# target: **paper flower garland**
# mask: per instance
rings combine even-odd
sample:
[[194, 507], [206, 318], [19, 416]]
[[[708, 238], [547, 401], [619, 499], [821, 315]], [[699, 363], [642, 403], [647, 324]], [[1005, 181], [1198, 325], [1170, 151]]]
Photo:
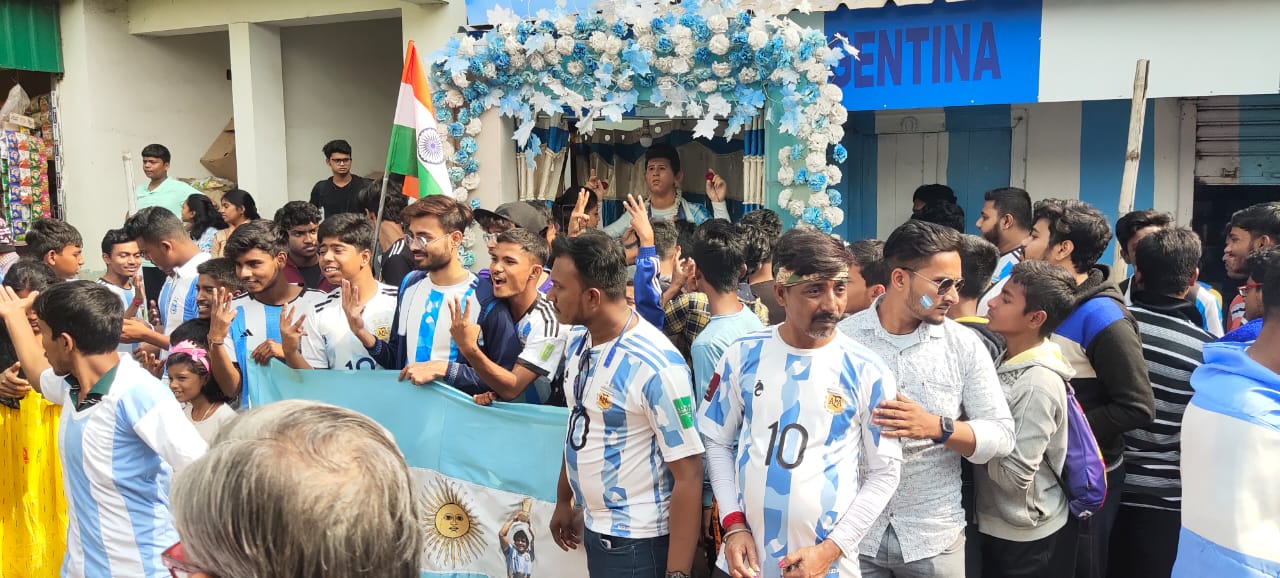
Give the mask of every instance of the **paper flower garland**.
[[[840, 145], [847, 116], [840, 88], [828, 82], [833, 66], [855, 51], [846, 43], [834, 48], [821, 31], [801, 26], [784, 16], [792, 7], [779, 2], [777, 13], [744, 10], [738, 0], [687, 0], [674, 4], [627, 0], [623, 2], [603, 2], [579, 14], [542, 10], [531, 20], [522, 20], [506, 8], [490, 10], [491, 31], [454, 36], [432, 56], [430, 75], [437, 121], [444, 125], [453, 145], [447, 148], [455, 194], [461, 201], [480, 185], [479, 165], [474, 156], [482, 112], [493, 107], [518, 123], [514, 138], [532, 165], [542, 145], [532, 133], [537, 115], [570, 112], [578, 116], [578, 131], [589, 134], [597, 117], [616, 123], [642, 103], [662, 109], [668, 117], [698, 117], [693, 137], [713, 139], [722, 119], [727, 123], [720, 136], [729, 140], [762, 111], [778, 131], [796, 136], [800, 143], [784, 149], [777, 179], [786, 189], [777, 204], [807, 224], [829, 232], [844, 219], [828, 188], [839, 181], [839, 170], [826, 159], [842, 162], [847, 154]], [[782, 112], [774, 119], [774, 103]]]

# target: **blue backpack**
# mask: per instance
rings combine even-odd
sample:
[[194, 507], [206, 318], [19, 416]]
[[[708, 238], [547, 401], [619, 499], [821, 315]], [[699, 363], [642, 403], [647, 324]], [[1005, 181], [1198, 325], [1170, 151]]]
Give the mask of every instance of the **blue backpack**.
[[1101, 508], [1106, 498], [1107, 491], [1106, 466], [1099, 446], [1088, 422], [1084, 411], [1077, 400], [1074, 391], [1069, 382], [1065, 382], [1067, 403], [1067, 450], [1061, 473], [1054, 473], [1067, 497], [1071, 514], [1081, 520], [1089, 518]]

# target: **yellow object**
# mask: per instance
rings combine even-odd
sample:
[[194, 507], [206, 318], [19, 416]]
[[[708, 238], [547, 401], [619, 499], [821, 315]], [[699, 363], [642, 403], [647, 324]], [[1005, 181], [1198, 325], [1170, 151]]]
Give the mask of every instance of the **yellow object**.
[[62, 408], [33, 392], [20, 402], [20, 411], [0, 405], [0, 545], [0, 578], [41, 578], [58, 576], [64, 555], [67, 526], [67, 506], [63, 490], [62, 472], [57, 449], [58, 422]]

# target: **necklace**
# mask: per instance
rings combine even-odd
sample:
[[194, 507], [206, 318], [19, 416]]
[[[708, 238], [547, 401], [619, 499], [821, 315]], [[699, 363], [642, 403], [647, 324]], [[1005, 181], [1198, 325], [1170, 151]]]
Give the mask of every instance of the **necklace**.
[[204, 413], [204, 415], [198, 420], [193, 420], [196, 421], [202, 422], [209, 418], [213, 411], [217, 409], [221, 404], [221, 402], [215, 402], [210, 404]]

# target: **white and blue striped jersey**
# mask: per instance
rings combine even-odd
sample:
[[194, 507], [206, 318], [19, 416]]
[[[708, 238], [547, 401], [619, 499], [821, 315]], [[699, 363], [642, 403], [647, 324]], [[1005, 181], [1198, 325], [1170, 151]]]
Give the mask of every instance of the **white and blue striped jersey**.
[[[229, 329], [228, 336], [223, 345], [225, 353], [233, 359], [241, 370], [241, 393], [240, 408], [249, 408], [248, 393], [248, 373], [245, 369], [248, 363], [254, 363], [251, 357], [252, 352], [268, 339], [281, 342], [280, 317], [283, 306], [265, 304], [247, 294], [232, 300], [230, 306], [238, 312]], [[303, 289], [297, 297], [289, 303], [299, 313], [314, 315], [314, 307], [327, 296], [319, 290]]]
[[559, 323], [554, 307], [540, 292], [532, 307], [516, 323], [517, 335], [522, 345], [522, 350], [516, 362], [539, 376], [526, 390], [521, 400], [530, 403], [539, 404], [546, 403], [551, 394], [552, 382], [559, 376], [564, 358], [567, 329]]
[[[303, 326], [305, 334], [301, 343], [302, 356], [313, 369], [346, 369], [351, 370], [382, 369], [351, 330], [342, 306], [341, 287], [332, 291], [316, 305], [313, 313], [309, 312]], [[378, 282], [378, 292], [366, 303], [362, 316], [365, 328], [379, 339], [386, 340], [389, 336], [396, 309], [398, 289]]]
[[407, 364], [430, 361], [457, 362], [461, 356], [450, 334], [451, 316], [448, 303], [456, 297], [461, 298], [464, 306], [470, 302], [470, 320], [474, 322], [479, 318], [481, 306], [476, 296], [478, 277], [469, 273], [465, 281], [451, 286], [436, 286], [431, 280], [429, 275], [421, 275], [420, 279], [402, 289], [401, 306], [397, 313], [399, 317], [397, 327], [404, 344]]
[[675, 481], [666, 463], [703, 453], [703, 447], [694, 425], [691, 374], [681, 355], [661, 331], [638, 317], [635, 327], [609, 342], [593, 346], [584, 327], [570, 329], [565, 367], [565, 391], [571, 412], [565, 457], [567, 476], [578, 504], [585, 506], [585, 526], [598, 533], [615, 537], [648, 538], [669, 534], [670, 497]]
[[994, 285], [1007, 277], [1011, 273], [1013, 266], [1019, 263], [1023, 260], [1024, 250], [1021, 246], [1009, 252], [1000, 255], [995, 269], [990, 280], [990, 284]]
[[[872, 410], [882, 401], [896, 397], [896, 386], [890, 370], [877, 355], [840, 332], [831, 343], [815, 350], [796, 349], [783, 342], [775, 325], [742, 337], [724, 352], [700, 410], [698, 425], [703, 437], [722, 446], [736, 447], [738, 505], [721, 507], [722, 511], [740, 510], [746, 517], [765, 578], [781, 576], [777, 563], [790, 552], [819, 543], [828, 537], [857, 495], [862, 484], [860, 465], [874, 466], [888, 459], [901, 461], [900, 443], [880, 436], [879, 428], [871, 424]], [[842, 557], [831, 575], [847, 578], [860, 576], [857, 555]], [[722, 555], [720, 568], [727, 571]]]
[[208, 253], [201, 252], [192, 257], [187, 263], [176, 268], [166, 279], [161, 291], [158, 305], [161, 325], [165, 335], [169, 335], [181, 324], [198, 316], [196, 301], [197, 291], [195, 286], [199, 276], [197, 267], [211, 258]]
[[[126, 310], [132, 306], [132, 302], [134, 298], [135, 290], [123, 288], [113, 284], [100, 277], [97, 282], [110, 290], [120, 298]], [[137, 349], [138, 344], [120, 343], [117, 348], [117, 352], [131, 354]], [[147, 307], [141, 305], [137, 310], [135, 317], [142, 318]]]
[[64, 488], [68, 509], [68, 533], [62, 575], [77, 577], [115, 576], [166, 577], [170, 574], [161, 564], [161, 552], [179, 540], [169, 509], [170, 480], [174, 470], [188, 465], [206, 452], [206, 443], [186, 416], [170, 390], [130, 358], [122, 355], [119, 365], [98, 384], [84, 384], [92, 390], [86, 402], [80, 405], [69, 381], [48, 369], [40, 376], [42, 393], [49, 401], [62, 405], [58, 442]]

